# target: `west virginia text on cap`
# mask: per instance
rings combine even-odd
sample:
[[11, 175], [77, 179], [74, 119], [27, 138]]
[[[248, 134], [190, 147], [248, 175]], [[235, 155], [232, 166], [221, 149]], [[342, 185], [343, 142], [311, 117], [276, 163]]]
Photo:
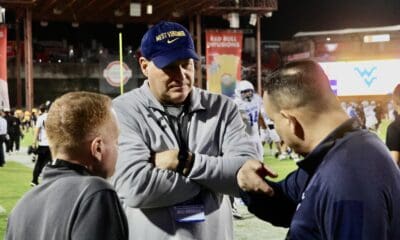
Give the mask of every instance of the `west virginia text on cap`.
[[143, 56], [147, 59], [152, 61], [159, 68], [163, 68], [175, 61], [186, 59], [190, 59], [198, 60], [199, 58], [194, 49], [194, 43], [187, 29], [178, 23], [163, 21], [152, 27], [146, 32], [141, 41], [141, 51]]

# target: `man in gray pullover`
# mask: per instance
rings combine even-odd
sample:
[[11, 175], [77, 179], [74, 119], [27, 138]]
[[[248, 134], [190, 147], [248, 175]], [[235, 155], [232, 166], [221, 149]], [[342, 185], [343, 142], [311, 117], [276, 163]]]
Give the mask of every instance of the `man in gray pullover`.
[[115, 190], [105, 179], [113, 174], [117, 157], [117, 144], [119, 131], [114, 113], [111, 108], [111, 98], [100, 94], [84, 92], [74, 92], [66, 94], [59, 98], [52, 104], [46, 120], [46, 131], [52, 153], [56, 159], [54, 163], [45, 167], [41, 184], [31, 189], [17, 204], [9, 216], [5, 240], [69, 240], [73, 239], [98, 240], [123, 240], [128, 239], [128, 232], [127, 221]]
[[226, 97], [193, 87], [194, 77], [194, 62], [198, 57], [194, 50], [193, 41], [187, 29], [177, 23], [169, 22], [162, 22], [149, 29], [142, 39], [141, 46], [142, 56], [139, 60], [142, 72], [147, 78], [143, 85], [115, 99], [113, 103], [121, 130], [119, 141], [119, 156], [113, 181], [115, 187], [123, 203], [127, 215], [131, 239], [233, 239], [232, 219], [230, 202], [224, 194], [238, 196], [239, 190], [236, 180], [236, 174], [247, 159], [256, 159], [256, 151], [245, 132], [245, 126], [234, 103]]

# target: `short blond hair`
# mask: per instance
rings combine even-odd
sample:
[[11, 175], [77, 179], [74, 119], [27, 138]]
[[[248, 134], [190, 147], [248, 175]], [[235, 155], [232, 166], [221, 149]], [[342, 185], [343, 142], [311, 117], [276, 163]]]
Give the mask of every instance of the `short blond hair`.
[[48, 138], [50, 147], [53, 154], [57, 154], [61, 151], [68, 154], [75, 154], [81, 151], [81, 148], [91, 135], [97, 135], [101, 126], [110, 118], [111, 99], [105, 95], [94, 93], [79, 91], [81, 92], [72, 92], [65, 94], [54, 101], [50, 108], [45, 124], [46, 133]]

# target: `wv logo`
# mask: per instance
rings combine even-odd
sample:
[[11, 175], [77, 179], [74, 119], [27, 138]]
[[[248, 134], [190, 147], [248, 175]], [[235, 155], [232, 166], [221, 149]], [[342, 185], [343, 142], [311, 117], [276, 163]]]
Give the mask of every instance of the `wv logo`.
[[370, 69], [369, 70], [364, 68], [364, 69], [361, 70], [359, 67], [355, 67], [354, 69], [364, 81], [367, 85], [369, 87], [371, 86], [373, 82], [378, 78], [373, 76], [372, 76], [374, 72], [377, 68], [378, 67], [373, 67]]

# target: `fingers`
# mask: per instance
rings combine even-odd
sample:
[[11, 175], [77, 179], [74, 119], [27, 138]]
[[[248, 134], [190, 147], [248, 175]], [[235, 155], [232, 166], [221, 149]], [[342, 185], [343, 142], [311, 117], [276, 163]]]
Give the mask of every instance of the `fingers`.
[[266, 164], [261, 163], [261, 165], [257, 171], [256, 171], [258, 175], [264, 178], [267, 176], [270, 177], [275, 178], [279, 175], [277, 173], [272, 170], [272, 169], [265, 165]]
[[264, 181], [265, 176], [269, 176], [276, 177], [277, 175], [276, 173], [257, 160], [248, 160], [239, 170], [237, 176], [237, 180], [240, 188], [245, 191], [260, 192], [267, 194], [268, 196], [272, 196], [274, 193], [273, 189]]
[[171, 149], [169, 150], [168, 150], [161, 152], [154, 153], [154, 158], [152, 159], [150, 159], [154, 161], [155, 167], [159, 168], [160, 169], [166, 169], [175, 171], [177, 167], [179, 161], [178, 160], [178, 154], [179, 150], [175, 149]]

